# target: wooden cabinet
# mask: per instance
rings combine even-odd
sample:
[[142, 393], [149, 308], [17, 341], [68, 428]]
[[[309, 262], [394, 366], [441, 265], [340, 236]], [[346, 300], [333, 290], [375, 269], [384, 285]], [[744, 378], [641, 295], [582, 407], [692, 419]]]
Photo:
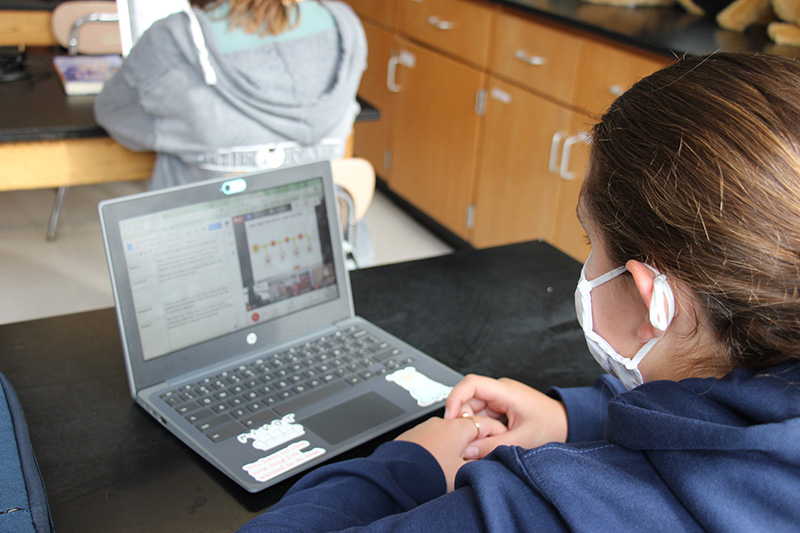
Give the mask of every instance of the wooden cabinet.
[[370, 49], [367, 69], [359, 93], [381, 110], [381, 121], [356, 125], [355, 154], [369, 159], [392, 190], [449, 230], [479, 248], [540, 238], [548, 241], [578, 259], [584, 260], [590, 251], [574, 212], [588, 159], [587, 133], [609, 103], [637, 80], [666, 64], [668, 60], [651, 56], [482, 0], [348, 0], [362, 17]]
[[489, 81], [478, 176], [475, 191], [475, 222], [470, 241], [475, 247], [487, 247], [540, 238], [552, 241], [557, 213], [561, 180], [558, 174], [557, 161], [551, 161], [551, 155], [558, 155], [553, 141], [566, 126], [569, 115], [568, 110], [537, 95], [492, 77]]
[[573, 34], [508, 13], [502, 13], [497, 16], [495, 37], [490, 69], [499, 76], [567, 105], [571, 102], [578, 57], [583, 40]]
[[363, 24], [368, 44], [367, 70], [363, 74], [358, 94], [377, 108], [380, 112], [380, 121], [357, 122], [354, 126], [354, 154], [371, 162], [378, 175], [391, 185], [392, 169], [391, 163], [392, 149], [392, 126], [394, 122], [394, 103], [395, 95], [387, 86], [388, 69], [393, 58], [398, 52], [399, 39], [391, 32], [364, 20]]
[[546, 240], [582, 261], [589, 254], [575, 215], [575, 209], [587, 157], [585, 124], [571, 107], [578, 63], [584, 42], [580, 36], [537, 22], [502, 13], [497, 20], [497, 29], [490, 69], [494, 75], [490, 78], [475, 196], [475, 221], [470, 240], [477, 247], [493, 246], [537, 238]]
[[570, 113], [567, 130], [568, 134], [562, 146], [560, 175], [562, 179], [552, 244], [581, 261], [587, 258], [590, 250], [584, 231], [577, 219], [576, 210], [581, 186], [589, 159], [589, 148], [585, 141], [592, 126], [614, 100], [637, 81], [669, 63], [666, 59], [647, 56], [594, 40], [585, 39], [579, 56], [572, 107], [578, 111]]
[[363, 20], [390, 28], [396, 28], [396, 16], [398, 0], [345, 0]]
[[669, 61], [665, 58], [658, 58], [595, 40], [585, 39], [578, 61], [573, 106], [579, 111], [594, 116], [600, 115], [618, 96], [640, 79], [667, 65]]
[[372, 162], [378, 173], [396, 193], [462, 239], [468, 239], [467, 212], [472, 203], [473, 184], [480, 117], [475, 113], [476, 101], [483, 89], [493, 11], [489, 5], [465, 0], [400, 0], [399, 8], [402, 36], [372, 23], [369, 14], [359, 8], [360, 2], [350, 1], [362, 17], [369, 45], [368, 69], [361, 81], [360, 94], [381, 111], [381, 121], [356, 125], [354, 153]]
[[[590, 120], [582, 113], [570, 112], [567, 122], [566, 134], [560, 144], [560, 154], [553, 158], [557, 161], [560, 187], [554, 224], [554, 230], [551, 243], [566, 253], [581, 261], [585, 261], [589, 255], [590, 249], [585, 233], [577, 218], [576, 210], [580, 191], [589, 159], [589, 146], [586, 142], [591, 126]], [[554, 144], [554, 151], [558, 148]]]
[[489, 81], [489, 93], [475, 194], [475, 221], [470, 241], [476, 247], [494, 246], [533, 239], [546, 240], [579, 260], [585, 260], [589, 252], [582, 229], [576, 218], [576, 207], [589, 152], [586, 142], [591, 125], [585, 116], [526, 90], [494, 78]]
[[487, 62], [490, 33], [494, 12], [492, 7], [480, 3], [461, 0], [404, 0], [401, 5], [403, 33], [408, 37], [484, 69]]
[[404, 41], [398, 52], [400, 59], [395, 77], [397, 88], [392, 127], [393, 140], [391, 188], [397, 193], [457, 235], [465, 239], [469, 236], [465, 215], [472, 200], [472, 190], [478, 134], [479, 118], [475, 111], [476, 99], [483, 86], [485, 74], [460, 62], [409, 42]]
[[497, 16], [493, 51], [489, 65], [491, 73], [475, 189], [474, 223], [469, 240], [477, 247], [498, 245], [535, 238], [545, 239], [579, 260], [585, 260], [590, 250], [576, 216], [576, 207], [589, 155], [588, 132], [605, 108], [620, 94], [637, 80], [664, 65], [666, 61], [648, 57], [535, 20], [510, 13], [501, 13]]

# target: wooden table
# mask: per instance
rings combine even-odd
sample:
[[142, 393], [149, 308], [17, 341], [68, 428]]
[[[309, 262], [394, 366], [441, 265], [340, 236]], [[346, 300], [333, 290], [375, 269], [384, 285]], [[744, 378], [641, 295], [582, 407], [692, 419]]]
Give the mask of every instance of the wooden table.
[[[154, 152], [133, 152], [114, 141], [95, 121], [93, 108], [94, 96], [66, 96], [52, 65], [53, 53], [45, 48], [29, 52], [27, 63], [32, 79], [0, 84], [0, 102], [5, 110], [0, 115], [0, 159], [3, 163], [0, 173], [0, 191], [52, 188], [59, 188], [51, 216], [47, 236], [49, 240], [55, 237], [59, 214], [68, 187], [92, 184], [149, 179], [155, 160]], [[376, 120], [380, 117], [378, 110], [359, 98], [362, 109], [356, 121]], [[352, 142], [348, 142], [348, 149], [352, 154]]]

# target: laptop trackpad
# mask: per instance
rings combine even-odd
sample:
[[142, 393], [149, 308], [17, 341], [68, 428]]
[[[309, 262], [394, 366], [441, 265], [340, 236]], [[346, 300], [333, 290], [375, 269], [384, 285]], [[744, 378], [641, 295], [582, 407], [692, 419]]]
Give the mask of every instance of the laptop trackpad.
[[345, 440], [404, 413], [404, 410], [375, 392], [369, 392], [302, 420], [303, 425], [318, 435], [330, 444], [335, 445]]

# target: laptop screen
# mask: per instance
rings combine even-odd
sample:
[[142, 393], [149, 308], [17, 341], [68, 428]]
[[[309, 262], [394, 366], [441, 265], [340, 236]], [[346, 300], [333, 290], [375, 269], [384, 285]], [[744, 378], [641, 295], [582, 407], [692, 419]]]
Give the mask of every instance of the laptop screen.
[[354, 316], [353, 304], [341, 244], [341, 232], [330, 165], [328, 161], [253, 173], [107, 200], [99, 206], [114, 295], [132, 392], [202, 368], [248, 357]]
[[148, 360], [197, 343], [338, 298], [321, 178], [148, 214], [120, 221], [119, 225], [144, 360]]

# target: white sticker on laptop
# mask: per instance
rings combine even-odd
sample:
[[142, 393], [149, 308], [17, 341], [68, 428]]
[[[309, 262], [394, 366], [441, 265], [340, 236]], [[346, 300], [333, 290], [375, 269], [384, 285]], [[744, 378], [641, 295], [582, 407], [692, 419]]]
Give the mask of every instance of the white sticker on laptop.
[[258, 428], [242, 434], [238, 435], [237, 439], [241, 444], [246, 444], [249, 439], [253, 440], [253, 448], [265, 451], [290, 441], [305, 434], [305, 429], [301, 424], [295, 423], [295, 416], [292, 412], [280, 419], [276, 419]]
[[390, 374], [386, 375], [386, 380], [395, 383], [408, 391], [417, 402], [420, 407], [426, 407], [447, 398], [452, 388], [435, 381], [416, 370], [415, 367], [410, 366], [403, 369], [398, 370]]
[[247, 472], [257, 481], [261, 482], [265, 482], [291, 470], [309, 461], [326, 453], [325, 449], [319, 447], [313, 448], [305, 452], [303, 450], [310, 446], [310, 442], [304, 439], [303, 441], [295, 442], [285, 448], [242, 467]]

